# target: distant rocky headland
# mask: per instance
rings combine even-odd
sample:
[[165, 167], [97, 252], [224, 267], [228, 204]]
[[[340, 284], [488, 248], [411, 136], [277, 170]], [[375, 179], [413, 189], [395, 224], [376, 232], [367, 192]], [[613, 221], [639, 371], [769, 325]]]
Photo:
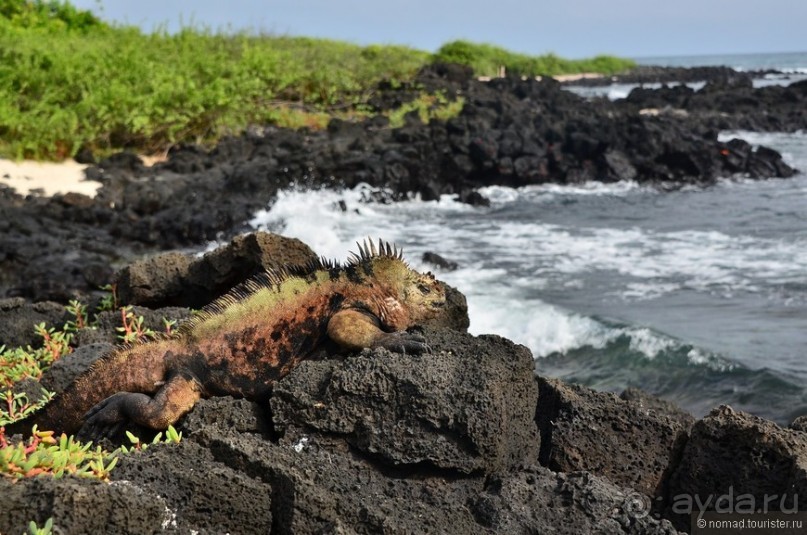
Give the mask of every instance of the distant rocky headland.
[[773, 75], [783, 76], [786, 74], [774, 69], [742, 71], [726, 66], [673, 67], [666, 66], [638, 65], [624, 72], [611, 75], [591, 75], [568, 80], [567, 84], [594, 86], [608, 85], [613, 83], [634, 84], [676, 84], [701, 82], [715, 84], [731, 84], [746, 79], [751, 80]]

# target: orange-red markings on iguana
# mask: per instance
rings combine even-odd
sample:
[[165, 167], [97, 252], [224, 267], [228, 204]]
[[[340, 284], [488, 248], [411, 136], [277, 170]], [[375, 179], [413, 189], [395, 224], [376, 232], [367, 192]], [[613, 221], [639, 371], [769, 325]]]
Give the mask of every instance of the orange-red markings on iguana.
[[192, 408], [200, 398], [228, 395], [261, 401], [269, 395], [272, 385], [305, 359], [322, 353], [329, 345], [346, 350], [381, 347], [397, 352], [418, 353], [428, 349], [422, 336], [405, 330], [440, 314], [446, 303], [444, 287], [430, 274], [421, 274], [408, 267], [399, 250], [379, 240], [377, 247], [369, 240], [343, 265], [321, 259], [306, 267], [292, 267], [262, 274], [242, 284], [203, 309], [171, 337], [119, 348], [100, 360], [38, 412], [7, 427], [7, 433], [30, 433], [31, 427], [69, 433], [81, 432], [93, 437], [115, 434], [128, 421], [154, 429], [164, 429]]

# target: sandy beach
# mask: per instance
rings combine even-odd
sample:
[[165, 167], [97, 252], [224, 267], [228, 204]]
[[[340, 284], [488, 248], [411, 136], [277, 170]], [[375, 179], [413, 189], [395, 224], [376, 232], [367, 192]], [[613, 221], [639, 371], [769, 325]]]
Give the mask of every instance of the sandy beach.
[[80, 193], [93, 198], [102, 184], [95, 181], [86, 180], [84, 172], [88, 165], [76, 163], [73, 159], [58, 163], [27, 161], [16, 161], [0, 159], [0, 186], [6, 186], [12, 188], [21, 195], [33, 194], [37, 195], [52, 196], [58, 193], [64, 194], [70, 192]]

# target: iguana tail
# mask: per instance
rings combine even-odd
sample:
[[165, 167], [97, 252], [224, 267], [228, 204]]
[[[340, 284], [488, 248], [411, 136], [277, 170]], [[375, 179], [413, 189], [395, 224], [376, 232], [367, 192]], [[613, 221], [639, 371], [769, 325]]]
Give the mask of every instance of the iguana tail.
[[34, 425], [40, 430], [50, 430], [58, 434], [75, 434], [82, 426], [85, 414], [97, 404], [117, 392], [130, 391], [152, 393], [159, 389], [165, 379], [168, 355], [177, 355], [181, 349], [181, 340], [167, 338], [164, 340], [128, 346], [122, 346], [96, 361], [89, 369], [78, 377], [62, 392], [58, 394], [40, 410], [25, 418], [4, 426], [6, 436], [21, 434], [26, 437], [30, 436]]

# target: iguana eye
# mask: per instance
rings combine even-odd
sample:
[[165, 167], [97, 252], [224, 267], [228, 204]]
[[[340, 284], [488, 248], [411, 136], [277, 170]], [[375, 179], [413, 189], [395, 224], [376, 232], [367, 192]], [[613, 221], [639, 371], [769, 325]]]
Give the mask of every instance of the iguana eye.
[[430, 293], [431, 289], [427, 286], [419, 283], [418, 288], [421, 292], [421, 293], [425, 295]]

